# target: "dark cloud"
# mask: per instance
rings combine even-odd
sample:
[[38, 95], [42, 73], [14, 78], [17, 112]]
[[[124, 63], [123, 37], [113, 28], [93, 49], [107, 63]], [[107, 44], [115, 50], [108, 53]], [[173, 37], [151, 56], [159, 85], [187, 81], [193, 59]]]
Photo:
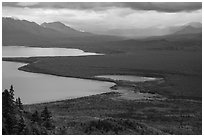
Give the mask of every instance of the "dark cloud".
[[164, 3], [158, 2], [111, 2], [66, 2], [43, 2], [39, 3], [29, 4], [28, 5], [24, 3], [25, 4], [14, 2], [3, 2], [2, 5], [4, 6], [17, 7], [21, 7], [40, 8], [64, 8], [75, 9], [79, 9], [84, 10], [82, 9], [99, 10], [104, 10], [108, 8], [118, 7], [125, 8], [130, 8], [136, 10], [154, 10], [160, 12], [178, 12], [185, 11], [187, 12], [197, 10], [202, 8], [202, 3], [200, 2], [162, 2]]
[[190, 11], [197, 10], [202, 8], [202, 3], [200, 2], [171, 2], [162, 3], [158, 2], [153, 2], [155, 3], [123, 3], [124, 8], [125, 7], [129, 7], [133, 9], [148, 10], [154, 10], [162, 12], [175, 12], [186, 11]]

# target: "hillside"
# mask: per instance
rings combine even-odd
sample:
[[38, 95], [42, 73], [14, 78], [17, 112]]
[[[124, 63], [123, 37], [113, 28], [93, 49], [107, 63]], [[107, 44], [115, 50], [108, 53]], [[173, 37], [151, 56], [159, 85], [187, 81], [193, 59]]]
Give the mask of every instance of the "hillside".
[[40, 25], [45, 28], [52, 29], [59, 32], [64, 34], [65, 35], [67, 36], [65, 37], [82, 37], [89, 36], [93, 36], [95, 35], [88, 32], [85, 32], [79, 31], [68, 26], [67, 26], [64, 24], [60, 22], [55, 22], [47, 23], [45, 22]]
[[198, 28], [191, 26], [187, 26], [182, 29], [174, 33], [177, 34], [190, 34], [201, 33], [202, 32], [202, 28]]
[[119, 37], [104, 35], [94, 35], [87, 32], [88, 33], [81, 32], [68, 27], [63, 24], [58, 22], [56, 26], [56, 23], [50, 23], [44, 24], [41, 26], [34, 22], [30, 22], [25, 20], [21, 20], [10, 18], [2, 18], [2, 41], [4, 46], [9, 45], [15, 45], [36, 46], [43, 46], [48, 47], [46, 46], [61, 45], [69, 45], [67, 44], [81, 45], [94, 42], [111, 41], [122, 39]]

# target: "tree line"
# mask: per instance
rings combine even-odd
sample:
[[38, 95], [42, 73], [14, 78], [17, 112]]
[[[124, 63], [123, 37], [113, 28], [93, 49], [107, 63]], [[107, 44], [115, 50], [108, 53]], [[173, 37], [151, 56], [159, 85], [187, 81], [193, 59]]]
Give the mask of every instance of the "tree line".
[[47, 107], [46, 107], [40, 112], [39, 113], [36, 109], [33, 113], [24, 110], [23, 103], [22, 103], [20, 98], [19, 97], [15, 99], [14, 96], [14, 89], [12, 85], [11, 86], [9, 90], [5, 89], [2, 93], [2, 134], [5, 135], [12, 135], [31, 134], [51, 134], [52, 130], [55, 127], [53, 123], [52, 116], [51, 112], [49, 111]]

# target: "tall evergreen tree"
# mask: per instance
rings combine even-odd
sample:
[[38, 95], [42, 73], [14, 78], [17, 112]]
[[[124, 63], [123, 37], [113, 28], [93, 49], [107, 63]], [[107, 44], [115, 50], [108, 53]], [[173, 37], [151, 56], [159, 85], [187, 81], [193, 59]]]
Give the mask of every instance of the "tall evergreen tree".
[[22, 115], [20, 115], [20, 118], [18, 122], [18, 128], [17, 126], [18, 130], [18, 132], [17, 130], [18, 134], [24, 134], [26, 125], [25, 126], [25, 121]]
[[49, 121], [50, 120], [52, 116], [51, 117], [51, 112], [49, 112], [47, 107], [46, 106], [42, 112], [41, 111], [41, 116], [43, 121]]
[[41, 119], [37, 110], [36, 110], [32, 115], [31, 121], [34, 122], [40, 123], [41, 121]]
[[13, 85], [11, 85], [10, 90], [10, 92], [9, 92], [12, 98], [13, 101], [14, 99], [14, 92]]
[[13, 86], [11, 86], [10, 93], [6, 88], [2, 94], [2, 114], [5, 124], [4, 122], [4, 127], [7, 131], [8, 134], [16, 134], [14, 133], [15, 131], [15, 127], [17, 123], [16, 117], [15, 114], [15, 108], [14, 97], [14, 93]]
[[51, 112], [49, 112], [47, 107], [46, 106], [42, 112], [41, 111], [41, 116], [43, 123], [42, 122], [43, 126], [44, 126], [48, 129], [50, 129], [52, 127], [51, 118], [52, 117]]
[[20, 98], [18, 97], [16, 100], [16, 104], [19, 109], [22, 110], [23, 110], [23, 105]]

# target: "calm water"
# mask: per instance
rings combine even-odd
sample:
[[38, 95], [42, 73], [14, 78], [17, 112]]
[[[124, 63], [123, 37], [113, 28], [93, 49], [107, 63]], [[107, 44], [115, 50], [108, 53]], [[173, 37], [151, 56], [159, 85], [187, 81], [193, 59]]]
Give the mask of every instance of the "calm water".
[[114, 85], [114, 83], [89, 80], [73, 78], [68, 78], [49, 75], [32, 73], [21, 71], [18, 70], [19, 67], [24, 65], [26, 64], [19, 63], [7, 62], [3, 61], [2, 64], [2, 75], [3, 79], [2, 82], [2, 86], [3, 90], [10, 87], [11, 84], [14, 85], [15, 92], [15, 96], [17, 97], [21, 97], [22, 101], [26, 104], [42, 102], [58, 100], [62, 99], [79, 97], [96, 94], [105, 92], [109, 92], [110, 90], [109, 88]]
[[95, 76], [99, 78], [104, 78], [108, 79], [117, 80], [129, 81], [134, 82], [140, 82], [151, 81], [158, 80], [161, 78], [146, 77], [135, 76], [127, 75], [103, 75], [99, 76]]
[[84, 50], [75, 49], [59, 48], [45, 48], [33, 47], [15, 46], [2, 46], [2, 56], [5, 57], [23, 57], [40, 56], [77, 56], [94, 55], [103, 55], [101, 54], [87, 52], [82, 51]]
[[[21, 97], [23, 103], [26, 104], [36, 103], [43, 102], [59, 100], [63, 99], [80, 97], [84, 96], [97, 94], [111, 91], [109, 88], [115, 84], [110, 82], [89, 80], [74, 78], [68, 78], [62, 77], [43, 74], [31, 73], [17, 70], [20, 66], [26, 65], [21, 63], [8, 62], [2, 61], [2, 86], [3, 90], [5, 89], [9, 89], [12, 84], [15, 90], [15, 97]], [[10, 46], [2, 47], [3, 53], [3, 57], [19, 57], [42, 56], [73, 56], [94, 55], [98, 55], [100, 54], [86, 52], [76, 49], [51, 48], [45, 48]], [[104, 76], [97, 76], [100, 77], [107, 78], [117, 80], [124, 80], [138, 82], [140, 81], [155, 80], [155, 78], [138, 77], [132, 76], [110, 75], [106, 75]]]

